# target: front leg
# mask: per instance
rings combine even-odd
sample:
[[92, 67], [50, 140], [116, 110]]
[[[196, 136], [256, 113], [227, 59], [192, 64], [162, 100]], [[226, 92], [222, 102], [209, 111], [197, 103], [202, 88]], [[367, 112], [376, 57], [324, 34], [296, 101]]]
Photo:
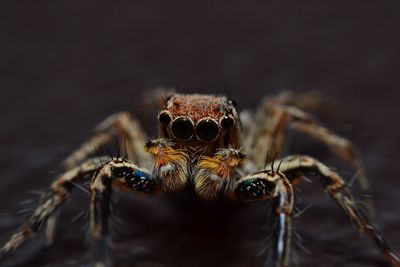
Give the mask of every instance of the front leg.
[[228, 197], [244, 202], [251, 202], [273, 200], [273, 209], [270, 223], [273, 225], [273, 244], [272, 259], [274, 267], [284, 267], [288, 266], [289, 262], [291, 238], [291, 218], [293, 210], [293, 191], [290, 183], [283, 174], [273, 170], [269, 171], [265, 170], [240, 178], [240, 173], [236, 170], [245, 158], [245, 155], [239, 150], [231, 148], [220, 149], [213, 157], [201, 157], [196, 166], [196, 172], [194, 177], [195, 193], [202, 199], [208, 201], [217, 199], [223, 192]]
[[301, 181], [305, 176], [310, 175], [312, 178], [316, 173], [321, 179], [321, 183], [330, 196], [341, 208], [349, 218], [353, 224], [361, 234], [372, 239], [378, 248], [388, 259], [394, 267], [400, 267], [400, 259], [389, 246], [383, 236], [376, 227], [374, 227], [367, 215], [357, 203], [357, 201], [350, 189], [340, 175], [332, 170], [322, 163], [317, 160], [307, 156], [291, 156], [283, 159], [280, 169], [288, 178], [293, 183]]
[[91, 185], [91, 189], [92, 195], [90, 209], [90, 228], [91, 242], [93, 261], [96, 267], [108, 266], [107, 265], [106, 251], [107, 239], [109, 232], [110, 202], [113, 186], [121, 190], [142, 194], [153, 194], [159, 192], [159, 188], [157, 180], [147, 171], [138, 167], [134, 164], [125, 160], [119, 159], [114, 159], [97, 171], [92, 180]]
[[183, 150], [175, 149], [174, 144], [166, 139], [157, 139], [146, 143], [145, 150], [155, 156], [153, 172], [151, 173], [144, 169], [139, 168], [134, 164], [128, 161], [119, 159], [112, 160], [97, 171], [93, 178], [91, 185], [92, 196], [90, 214], [90, 229], [93, 258], [96, 267], [107, 266], [107, 260], [105, 256], [108, 232], [108, 223], [110, 211], [109, 205], [113, 187], [126, 191], [148, 195], [156, 193], [160, 191], [169, 192], [178, 192], [183, 190], [187, 184], [189, 173], [189, 161], [188, 156]]
[[235, 184], [232, 192], [226, 192], [229, 196], [240, 201], [249, 202], [273, 201], [273, 206], [272, 215], [270, 219], [270, 224], [272, 225], [273, 237], [272, 241], [273, 243], [272, 249], [271, 266], [278, 267], [284, 267], [289, 266], [291, 243], [292, 229], [291, 221], [293, 212], [294, 200], [293, 190], [291, 185], [287, 178], [280, 172], [272, 170], [264, 170], [259, 172], [246, 176], [238, 180]]

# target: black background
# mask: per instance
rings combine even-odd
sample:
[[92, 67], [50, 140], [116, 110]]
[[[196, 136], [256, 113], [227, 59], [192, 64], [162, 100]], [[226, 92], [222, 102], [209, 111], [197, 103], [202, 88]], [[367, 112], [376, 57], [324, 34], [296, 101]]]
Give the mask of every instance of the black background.
[[[400, 63], [399, 5], [394, 1], [337, 1], [326, 3], [319, 1], [184, 1], [178, 2], [149, 0], [144, 1], [3, 1], [0, 5], [0, 213], [0, 228], [2, 236], [22, 222], [23, 216], [17, 214], [20, 201], [33, 197], [26, 191], [45, 187], [57, 171], [60, 161], [89, 136], [94, 125], [109, 114], [122, 110], [131, 111], [141, 119], [146, 128], [154, 135], [155, 113], [146, 107], [143, 90], [159, 86], [174, 87], [183, 92], [226, 93], [235, 98], [242, 108], [254, 108], [262, 96], [286, 89], [297, 91], [317, 90], [324, 96], [335, 99], [338, 104], [334, 112], [325, 112], [323, 123], [355, 142], [362, 152], [368, 173], [372, 177], [380, 224], [391, 243], [399, 250], [400, 241], [399, 146], [398, 72]], [[117, 266], [260, 266], [256, 258], [265, 220], [263, 207], [244, 208], [225, 204], [209, 206], [188, 202], [183, 205], [162, 197], [150, 200], [122, 195], [117, 208], [123, 220], [116, 248]], [[303, 236], [305, 246], [313, 253], [309, 256], [299, 250], [301, 266], [387, 266], [368, 240], [359, 238], [342, 214], [322, 193], [319, 184], [306, 185], [302, 193], [305, 203], [313, 203], [313, 207], [296, 221], [296, 230]], [[64, 210], [56, 245], [46, 252], [37, 252], [37, 245], [18, 259], [18, 266], [74, 266], [86, 263], [85, 254], [83, 220], [70, 224], [70, 219], [81, 210], [89, 199], [83, 192], [76, 192], [74, 200]], [[332, 158], [316, 144], [305, 147], [299, 144], [296, 152], [307, 152], [328, 161]]]

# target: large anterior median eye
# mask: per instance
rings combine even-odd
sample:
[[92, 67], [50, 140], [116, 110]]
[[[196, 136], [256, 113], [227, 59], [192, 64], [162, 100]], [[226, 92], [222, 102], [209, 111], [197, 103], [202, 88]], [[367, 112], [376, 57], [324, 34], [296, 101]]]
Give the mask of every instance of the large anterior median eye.
[[219, 133], [219, 127], [217, 122], [209, 118], [207, 118], [198, 122], [196, 128], [196, 134], [198, 138], [200, 141], [209, 142], [214, 140], [218, 137]]
[[178, 117], [172, 122], [171, 129], [173, 136], [178, 139], [184, 140], [188, 140], [192, 138], [194, 130], [194, 128], [193, 124], [188, 118], [184, 117]]

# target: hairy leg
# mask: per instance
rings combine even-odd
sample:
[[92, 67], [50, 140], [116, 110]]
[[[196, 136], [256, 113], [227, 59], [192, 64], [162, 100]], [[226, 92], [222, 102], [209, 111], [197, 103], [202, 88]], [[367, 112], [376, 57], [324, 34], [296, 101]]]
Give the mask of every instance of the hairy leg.
[[[318, 93], [313, 91], [296, 94], [291, 91], [284, 91], [276, 95], [268, 95], [264, 97], [255, 115], [253, 113], [245, 109], [240, 115], [244, 128], [243, 130], [245, 134], [245, 147], [251, 147], [249, 153], [254, 150], [256, 138], [264, 138], [264, 142], [258, 142], [258, 145], [262, 144], [268, 149], [259, 149], [263, 151], [262, 155], [258, 156], [259, 154], [250, 155], [251, 160], [255, 160], [259, 159], [259, 168], [263, 167], [267, 151], [268, 151], [273, 155], [277, 152], [281, 152], [282, 144], [283, 140], [279, 140], [276, 145], [274, 143], [272, 136], [270, 138], [263, 136], [268, 134], [272, 135], [273, 131], [279, 131], [282, 126], [283, 120], [282, 114], [277, 114], [271, 119], [269, 107], [274, 106], [290, 106], [301, 110], [304, 109], [308, 110], [310, 109], [320, 111], [321, 107], [334, 106], [326, 101]], [[273, 150], [274, 146], [278, 146], [279, 150]], [[268, 126], [262, 127], [259, 126], [268, 123]], [[264, 128], [265, 134], [262, 133], [262, 128]], [[275, 138], [279, 135], [277, 132]]]
[[266, 158], [270, 152], [272, 155], [281, 153], [285, 139], [285, 130], [287, 126], [299, 132], [306, 134], [315, 139], [323, 143], [327, 146], [337, 155], [358, 171], [359, 178], [357, 180], [363, 193], [369, 193], [370, 187], [369, 181], [365, 174], [363, 164], [357, 148], [349, 141], [335, 134], [326, 128], [319, 125], [311, 115], [293, 106], [289, 106], [282, 104], [283, 100], [280, 102], [275, 99], [270, 101], [265, 101], [256, 114], [256, 118], [249, 136], [245, 141], [245, 146], [248, 150], [249, 158], [256, 162], [258, 167], [262, 168], [266, 162]]
[[48, 220], [68, 198], [74, 186], [73, 183], [95, 172], [99, 165], [98, 159], [91, 159], [77, 167], [76, 167], [60, 175], [51, 185], [51, 191], [45, 195], [44, 199], [40, 205], [35, 209], [31, 217], [20, 228], [17, 232], [13, 234], [9, 240], [4, 244], [0, 251], [0, 256], [3, 256], [12, 252], [41, 230]]
[[400, 258], [393, 252], [380, 232], [373, 225], [367, 215], [359, 205], [356, 200], [350, 189], [346, 184], [342, 177], [337, 173], [333, 171], [325, 165], [317, 160], [307, 156], [290, 156], [283, 159], [280, 168], [280, 172], [284, 173], [287, 178], [293, 183], [301, 181], [305, 176], [309, 175], [313, 176], [316, 174], [321, 177], [321, 183], [330, 196], [341, 208], [349, 218], [353, 224], [361, 234], [370, 238], [374, 241], [379, 250], [384, 254], [395, 267], [400, 267]]
[[116, 159], [109, 162], [96, 172], [91, 184], [92, 196], [90, 218], [90, 227], [92, 239], [92, 249], [94, 262], [96, 262], [96, 266], [106, 266], [106, 260], [104, 257], [108, 231], [109, 204], [112, 191], [112, 187], [127, 191], [144, 194], [153, 194], [160, 191], [169, 192], [177, 192], [181, 191], [187, 186], [189, 177], [189, 159], [186, 153], [180, 149], [175, 149], [174, 144], [165, 139], [161, 138], [147, 142], [144, 149], [154, 156], [154, 164], [151, 175], [146, 169], [141, 169], [134, 164], [124, 159]]
[[318, 112], [322, 112], [326, 110], [332, 111], [336, 109], [337, 105], [336, 101], [332, 98], [327, 97], [326, 95], [322, 96], [320, 92], [314, 90], [302, 92], [297, 93], [289, 90], [285, 90], [277, 94], [271, 96], [267, 96], [263, 99], [263, 103], [272, 103], [282, 105], [292, 106], [299, 109]]
[[90, 230], [93, 261], [96, 267], [107, 266], [107, 239], [109, 232], [110, 202], [113, 187], [126, 191], [143, 194], [153, 194], [159, 191], [159, 187], [156, 179], [151, 176], [147, 170], [139, 168], [134, 164], [125, 160], [118, 159], [114, 159], [99, 169], [96, 173], [91, 183], [91, 189], [92, 195], [90, 209]]
[[92, 155], [95, 150], [111, 142], [114, 137], [120, 137], [121, 144], [120, 146], [125, 149], [129, 159], [139, 165], [148, 167], [149, 163], [151, 162], [151, 158], [148, 154], [144, 152], [143, 147], [146, 141], [146, 135], [138, 120], [133, 117], [127, 112], [122, 112], [111, 115], [95, 127], [94, 132], [94, 136], [82, 145], [78, 149], [71, 153], [63, 163], [64, 167], [68, 169], [75, 166], [84, 160], [90, 155]]
[[293, 191], [289, 181], [285, 177], [282, 173], [264, 170], [244, 177], [237, 168], [246, 157], [239, 149], [228, 148], [220, 149], [213, 157], [204, 156], [200, 158], [196, 166], [196, 170], [194, 178], [195, 193], [202, 199], [208, 201], [218, 199], [223, 192], [228, 197], [242, 202], [273, 201], [273, 209], [269, 224], [272, 225], [273, 236], [272, 263], [274, 267], [283, 267], [288, 266], [290, 253], [291, 241], [291, 218], [293, 211]]
[[159, 139], [148, 142], [145, 149], [155, 157], [153, 173], [141, 168], [125, 159], [118, 158], [107, 161], [101, 164], [97, 163], [96, 160], [89, 160], [80, 166], [72, 169], [68, 171], [52, 183], [52, 193], [46, 198], [45, 202], [36, 209], [26, 225], [25, 225], [15, 234], [11, 238], [2, 248], [1, 253], [3, 255], [10, 253], [20, 246], [24, 242], [38, 232], [41, 228], [65, 201], [73, 187], [72, 185], [81, 178], [92, 174], [91, 187], [92, 195], [90, 213], [90, 228], [93, 257], [96, 266], [106, 266], [106, 248], [108, 232], [108, 223], [110, 211], [109, 206], [113, 187], [123, 190], [143, 194], [151, 194], [156, 193], [162, 190], [173, 192], [181, 190], [187, 185], [188, 177], [188, 157], [184, 152], [173, 148], [173, 144], [164, 139]]
[[270, 258], [271, 262], [265, 262], [266, 266], [285, 267], [289, 265], [291, 244], [292, 229], [291, 220], [293, 212], [294, 200], [293, 190], [291, 185], [287, 178], [282, 173], [272, 170], [264, 170], [244, 177], [238, 180], [235, 184], [232, 191], [227, 192], [228, 196], [240, 201], [248, 202], [273, 201], [273, 208], [269, 223], [272, 227], [272, 257]]
[[[74, 151], [64, 160], [63, 165], [65, 169], [71, 169], [80, 164], [90, 156], [93, 155], [95, 150], [106, 145], [112, 141], [114, 137], [120, 137], [120, 149], [124, 148], [130, 160], [141, 166], [147, 167], [151, 167], [151, 156], [143, 150], [145, 142], [145, 134], [139, 122], [128, 113], [126, 112], [119, 112], [108, 117], [95, 127], [94, 136], [84, 143], [81, 147]], [[57, 214], [53, 214], [47, 221], [46, 232], [46, 244], [51, 245], [55, 237], [55, 229], [57, 221]]]

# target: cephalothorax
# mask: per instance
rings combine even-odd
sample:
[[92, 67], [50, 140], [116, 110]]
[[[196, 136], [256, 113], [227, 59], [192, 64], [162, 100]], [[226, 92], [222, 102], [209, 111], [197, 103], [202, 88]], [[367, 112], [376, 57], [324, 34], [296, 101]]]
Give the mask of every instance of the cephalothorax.
[[[371, 223], [367, 215], [361, 209], [346, 183], [339, 174], [316, 159], [303, 155], [288, 156], [276, 161], [275, 156], [282, 153], [285, 129], [287, 125], [296, 130], [302, 132], [324, 143], [343, 159], [362, 172], [359, 181], [362, 190], [368, 190], [368, 181], [363, 174], [361, 162], [356, 150], [350, 142], [334, 134], [325, 128], [318, 125], [310, 115], [296, 108], [296, 96], [286, 93], [273, 98], [266, 98], [254, 116], [245, 116], [243, 123], [246, 127], [242, 130], [239, 113], [234, 102], [223, 96], [174, 94], [164, 100], [164, 105], [158, 114], [160, 136], [156, 140], [146, 141], [144, 132], [137, 120], [127, 113], [120, 113], [110, 116], [96, 127], [95, 135], [67, 158], [64, 163], [66, 171], [51, 184], [51, 191], [34, 211], [29, 220], [3, 246], [0, 252], [2, 258], [13, 251], [46, 226], [46, 240], [52, 241], [54, 234], [55, 213], [68, 197], [75, 183], [90, 177], [91, 200], [90, 213], [90, 230], [94, 260], [98, 266], [104, 266], [102, 249], [105, 238], [108, 234], [109, 206], [111, 194], [114, 188], [141, 194], [154, 194], [159, 192], [178, 193], [191, 188], [197, 196], [205, 201], [214, 201], [223, 198], [244, 202], [272, 201], [274, 226], [272, 238], [272, 256], [267, 265], [282, 267], [289, 265], [291, 240], [291, 220], [293, 213], [294, 199], [293, 186], [304, 179], [309, 173], [318, 174], [325, 189], [330, 196], [343, 210], [360, 233], [371, 238], [393, 266], [400, 267], [400, 259], [389, 247], [380, 233]], [[103, 146], [110, 142], [117, 133], [126, 150], [128, 157], [99, 160], [87, 157], [95, 148]]]

